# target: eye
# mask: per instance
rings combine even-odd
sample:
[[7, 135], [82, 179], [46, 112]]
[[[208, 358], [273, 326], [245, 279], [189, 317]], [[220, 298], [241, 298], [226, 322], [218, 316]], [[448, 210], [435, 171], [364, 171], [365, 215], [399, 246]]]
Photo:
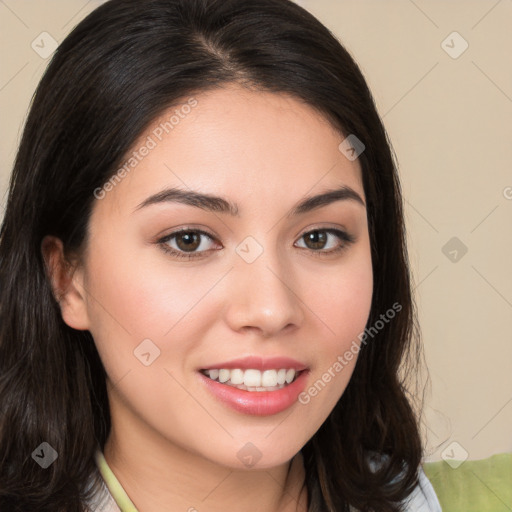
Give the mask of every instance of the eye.
[[[355, 237], [344, 231], [333, 228], [328, 228], [324, 229], [315, 229], [304, 234], [300, 239], [305, 241], [306, 246], [305, 248], [319, 256], [328, 255], [342, 251], [355, 241]], [[325, 247], [329, 241], [331, 237], [331, 246], [334, 238], [334, 243], [336, 243], [336, 239], [338, 239], [338, 244], [326, 251]]]
[[[216, 240], [212, 235], [200, 229], [185, 228], [174, 232], [159, 240], [158, 243], [162, 248], [166, 252], [177, 258], [190, 259], [201, 257], [201, 254], [215, 249], [208, 248], [209, 242], [203, 243], [202, 237], [212, 242]], [[304, 240], [307, 247], [301, 247], [318, 256], [327, 256], [342, 251], [355, 241], [355, 237], [344, 231], [333, 228], [311, 230], [301, 236], [300, 241]], [[325, 247], [329, 241], [335, 244], [333, 248], [325, 249]], [[337, 246], [336, 239], [338, 240]]]
[[[196, 252], [199, 248], [203, 249], [198, 252], [200, 253], [207, 252], [208, 249], [204, 249], [204, 244], [201, 238], [206, 237], [210, 242], [214, 240], [213, 236], [204, 231], [197, 229], [182, 229], [170, 234], [158, 241], [164, 250], [176, 257], [180, 258], [191, 259], [201, 255]], [[176, 247], [171, 246], [175, 242]]]

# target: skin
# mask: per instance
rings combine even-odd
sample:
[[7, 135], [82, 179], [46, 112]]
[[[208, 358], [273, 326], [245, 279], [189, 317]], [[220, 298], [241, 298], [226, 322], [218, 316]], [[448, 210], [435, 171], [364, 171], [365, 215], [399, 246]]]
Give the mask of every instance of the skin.
[[[345, 184], [365, 199], [359, 162], [347, 159], [337, 147], [344, 138], [317, 111], [288, 95], [252, 91], [231, 85], [194, 96], [198, 103], [123, 180], [94, 205], [89, 228], [91, 237], [80, 265], [67, 269], [59, 240], [49, 236], [43, 242], [43, 254], [51, 270], [55, 292], [59, 294], [63, 319], [70, 327], [91, 331], [108, 376], [107, 382], [113, 426], [104, 451], [107, 462], [139, 510], [218, 512], [228, 510], [259, 512], [306, 510], [307, 495], [299, 492], [305, 475], [300, 450], [326, 419], [347, 386], [357, 358], [353, 358], [307, 405], [296, 402], [289, 409], [271, 416], [253, 416], [234, 411], [211, 395], [201, 383], [196, 370], [213, 363], [251, 355], [293, 357], [309, 366], [307, 390], [333, 365], [364, 329], [370, 310], [373, 283], [366, 206], [352, 200], [339, 201], [289, 219], [286, 215], [301, 199]], [[147, 197], [171, 186], [224, 196], [239, 205], [240, 218], [171, 202], [135, 209]], [[158, 240], [182, 227], [203, 229], [214, 237], [202, 237], [196, 260], [179, 259], [165, 252]], [[322, 246], [307, 245], [302, 235], [321, 228], [339, 228], [356, 238], [339, 253], [320, 255], [345, 243], [332, 234]], [[245, 262], [234, 249], [249, 235], [263, 247], [263, 253], [252, 263]], [[137, 346], [148, 337], [160, 349], [160, 356], [146, 367], [133, 354]], [[250, 469], [236, 455], [249, 442], [258, 448], [262, 458]], [[138, 149], [163, 119], [169, 119], [174, 108], [155, 121], [132, 147]], [[166, 244], [184, 252], [185, 243], [176, 239]]]

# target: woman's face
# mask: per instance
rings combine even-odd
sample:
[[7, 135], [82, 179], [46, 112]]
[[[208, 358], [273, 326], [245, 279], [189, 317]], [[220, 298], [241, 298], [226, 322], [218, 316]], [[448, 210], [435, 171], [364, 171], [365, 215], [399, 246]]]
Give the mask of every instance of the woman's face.
[[[337, 148], [343, 139], [315, 110], [288, 96], [258, 92], [231, 86], [190, 97], [155, 121], [127, 155], [125, 168], [99, 192], [90, 219], [90, 237], [83, 265], [73, 280], [84, 298], [62, 314], [73, 327], [90, 330], [107, 373], [113, 430], [137, 443], [137, 450], [168, 452], [178, 449], [230, 467], [273, 467], [291, 459], [321, 426], [346, 388], [357, 359], [358, 335], [364, 330], [370, 309], [373, 282], [365, 200], [359, 162], [348, 158]], [[333, 190], [345, 190], [341, 194], [296, 208], [308, 198]], [[221, 196], [225, 200], [180, 199], [178, 192]], [[235, 388], [233, 384], [244, 381], [253, 391]], [[188, 233], [172, 236], [185, 227]], [[213, 369], [208, 378], [202, 370]], [[287, 379], [297, 378], [288, 388]], [[228, 201], [236, 212], [225, 208]]]

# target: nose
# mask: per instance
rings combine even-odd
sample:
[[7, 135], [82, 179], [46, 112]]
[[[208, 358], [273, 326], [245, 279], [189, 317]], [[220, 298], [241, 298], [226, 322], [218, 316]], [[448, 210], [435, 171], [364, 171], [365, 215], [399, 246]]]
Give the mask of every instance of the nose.
[[266, 248], [259, 257], [250, 263], [236, 255], [234, 269], [230, 272], [229, 295], [226, 318], [230, 328], [237, 332], [254, 331], [260, 336], [265, 337], [276, 336], [285, 331], [289, 331], [298, 328], [302, 323], [304, 316], [304, 304], [299, 295], [298, 282], [293, 273], [293, 269], [274, 252]]

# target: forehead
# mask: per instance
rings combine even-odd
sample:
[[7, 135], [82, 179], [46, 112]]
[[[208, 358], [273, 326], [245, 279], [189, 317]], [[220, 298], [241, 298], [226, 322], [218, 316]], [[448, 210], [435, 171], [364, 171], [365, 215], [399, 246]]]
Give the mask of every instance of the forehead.
[[103, 207], [116, 205], [116, 209], [134, 208], [149, 195], [168, 187], [188, 188], [233, 197], [240, 206], [243, 215], [245, 202], [248, 210], [257, 206], [256, 195], [262, 201], [284, 202], [289, 198], [291, 202], [315, 189], [344, 185], [354, 188], [364, 197], [359, 162], [347, 159], [338, 147], [344, 137], [316, 109], [289, 95], [249, 90], [233, 85], [186, 97], [155, 119], [132, 146], [119, 168], [124, 170], [101, 202]]

